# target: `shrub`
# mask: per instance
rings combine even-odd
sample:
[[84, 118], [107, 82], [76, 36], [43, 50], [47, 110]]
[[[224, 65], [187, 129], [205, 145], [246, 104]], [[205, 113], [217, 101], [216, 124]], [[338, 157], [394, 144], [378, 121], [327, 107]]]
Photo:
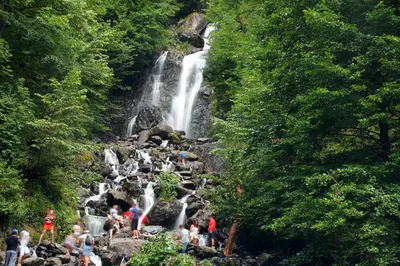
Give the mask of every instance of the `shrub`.
[[179, 181], [178, 177], [174, 174], [170, 172], [162, 172], [157, 176], [158, 182], [158, 188], [159, 198], [160, 200], [171, 201], [177, 196], [176, 188], [178, 187]]

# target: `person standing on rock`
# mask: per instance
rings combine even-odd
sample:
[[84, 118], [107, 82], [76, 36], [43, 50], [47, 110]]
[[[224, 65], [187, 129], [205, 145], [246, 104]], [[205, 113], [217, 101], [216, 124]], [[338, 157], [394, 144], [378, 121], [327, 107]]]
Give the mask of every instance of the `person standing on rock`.
[[88, 230], [85, 231], [86, 236], [84, 241], [83, 242], [82, 254], [84, 257], [84, 266], [88, 266], [90, 262], [90, 256], [93, 250], [94, 243], [94, 239], [93, 238], [90, 234], [90, 231]]
[[138, 239], [139, 237], [138, 225], [139, 221], [139, 212], [138, 208], [137, 208], [135, 203], [133, 203], [132, 205], [132, 209], [131, 207], [130, 210], [133, 214], [131, 226], [131, 228], [133, 231], [133, 239]]
[[210, 213], [208, 216], [209, 220], [208, 228], [209, 236], [211, 240], [211, 245], [214, 249], [215, 247], [216, 231], [216, 222], [214, 218], [213, 218]]
[[17, 250], [19, 243], [19, 238], [17, 237], [18, 231], [17, 229], [13, 229], [11, 233], [11, 235], [6, 238], [6, 242], [7, 246], [6, 251], [6, 256], [4, 266], [15, 266], [17, 262]]
[[28, 232], [24, 230], [22, 231], [21, 232], [21, 237], [19, 249], [19, 254], [18, 261], [17, 265], [20, 266], [22, 262], [23, 257], [27, 255], [30, 255], [30, 251], [28, 247], [30, 236], [29, 232]]
[[70, 255], [70, 254], [73, 249], [77, 249], [76, 245], [77, 243], [77, 241], [75, 231], [72, 230], [70, 234], [67, 237], [64, 243], [64, 245], [66, 249], [66, 255]]
[[51, 240], [54, 244], [54, 221], [56, 217], [54, 213], [54, 211], [49, 208], [47, 208], [47, 213], [45, 217], [44, 222], [43, 230], [40, 236], [38, 244], [38, 246], [41, 242], [43, 237], [47, 231], [50, 231], [51, 236]]
[[179, 227], [181, 231], [181, 241], [183, 245], [182, 249], [180, 253], [182, 253], [183, 254], [187, 252], [187, 248], [189, 243], [189, 232], [182, 223]]
[[190, 228], [190, 243], [191, 243], [195, 246], [197, 246], [198, 241], [199, 229], [198, 224], [198, 220], [196, 219], [194, 219], [193, 223]]

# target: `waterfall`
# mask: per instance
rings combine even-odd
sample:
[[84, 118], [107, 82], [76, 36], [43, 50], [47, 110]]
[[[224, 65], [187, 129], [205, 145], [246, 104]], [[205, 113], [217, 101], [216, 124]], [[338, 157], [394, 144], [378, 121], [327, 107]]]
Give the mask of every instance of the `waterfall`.
[[152, 94], [152, 105], [157, 106], [159, 106], [160, 100], [160, 89], [163, 84], [161, 81], [162, 74], [164, 66], [165, 61], [167, 57], [168, 51], [166, 51], [157, 59], [155, 65], [153, 69], [152, 77], [153, 81]]
[[134, 116], [130, 121], [128, 124], [127, 129], [127, 137], [130, 137], [132, 134], [133, 128], [136, 122], [137, 116]]
[[198, 240], [199, 246], [207, 246], [207, 244], [208, 236], [203, 234], [199, 234], [198, 237], [199, 237]]
[[[99, 194], [97, 195], [95, 195], [85, 199], [85, 205], [90, 201], [96, 201], [100, 200], [101, 196], [105, 193], [107, 192], [110, 187], [111, 186], [107, 183], [100, 183], [99, 186]], [[88, 214], [90, 213], [89, 207], [85, 207], [85, 213]]]
[[136, 154], [139, 160], [143, 159], [144, 164], [149, 164], [151, 165], [152, 163], [150, 155], [146, 152], [141, 150], [136, 150]]
[[162, 167], [161, 171], [172, 171], [174, 170], [174, 166], [172, 162], [171, 163], [169, 156], [164, 164], [164, 162], [162, 162]]
[[181, 130], [185, 131], [187, 137], [191, 137], [190, 129], [192, 116], [193, 107], [198, 93], [201, 88], [203, 81], [202, 69], [206, 66], [206, 61], [204, 56], [210, 48], [207, 37], [215, 28], [212, 26], [208, 26], [204, 34], [205, 45], [202, 51], [185, 56], [182, 63], [182, 69], [179, 82], [177, 94], [173, 99], [170, 115], [167, 123], [172, 126], [176, 130]]
[[187, 203], [187, 198], [192, 194], [189, 194], [180, 199], [180, 202], [183, 203], [182, 209], [175, 223], [174, 229], [177, 230], [179, 229], [179, 225], [183, 224], [185, 222], [186, 214], [185, 212], [188, 204]]
[[155, 194], [153, 188], [154, 182], [149, 182], [147, 185], [146, 189], [145, 189], [143, 197], [144, 197], [144, 203], [143, 214], [141, 218], [139, 221], [138, 229], [140, 229], [143, 218], [146, 216], [153, 206], [155, 202]]
[[102, 263], [101, 258], [93, 253], [91, 253], [90, 256], [90, 261], [96, 266], [102, 266]]
[[160, 147], [164, 149], [165, 148], [167, 147], [169, 141], [167, 140], [163, 140], [161, 144], [160, 143]]
[[110, 149], [105, 149], [104, 151], [105, 155], [105, 159], [104, 162], [112, 167], [113, 173], [114, 175], [118, 175], [119, 173], [118, 169], [119, 167], [119, 161], [117, 156], [115, 152], [114, 152]]
[[87, 228], [93, 236], [97, 236], [100, 235], [104, 233], [104, 229], [103, 229], [105, 222], [109, 219], [106, 217], [97, 216], [91, 215], [87, 215], [87, 222], [86, 226]]

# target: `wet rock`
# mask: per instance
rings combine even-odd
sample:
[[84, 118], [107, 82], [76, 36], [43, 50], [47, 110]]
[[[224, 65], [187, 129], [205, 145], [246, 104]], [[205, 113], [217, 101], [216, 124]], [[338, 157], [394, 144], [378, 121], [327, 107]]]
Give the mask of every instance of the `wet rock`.
[[246, 258], [242, 263], [242, 265], [249, 266], [259, 266], [259, 264], [257, 260], [252, 258]]
[[116, 253], [120, 256], [120, 260], [118, 261], [121, 261], [123, 257], [131, 257], [133, 253], [138, 253], [140, 252], [140, 248], [146, 241], [138, 239], [126, 238], [112, 238], [109, 244], [109, 250]]
[[149, 139], [150, 135], [150, 131], [149, 130], [145, 130], [139, 133], [138, 141], [138, 144], [142, 145]]
[[172, 202], [160, 201], [156, 202], [156, 203], [148, 215], [149, 220], [151, 225], [158, 225], [167, 226], [172, 222], [170, 221], [174, 221], [181, 211], [183, 205], [180, 201], [176, 200]]
[[194, 252], [193, 255], [201, 259], [207, 259], [212, 258], [219, 255], [215, 248], [213, 248], [205, 246], [198, 246], [194, 248]]
[[71, 256], [69, 255], [59, 255], [55, 258], [61, 259], [59, 260], [63, 263], [61, 264], [69, 263], [71, 260]]
[[103, 177], [107, 177], [108, 176], [112, 173], [112, 169], [107, 165], [103, 162], [101, 162], [100, 167], [100, 172]]
[[190, 223], [192, 223], [194, 219], [197, 219], [200, 227], [204, 228], [208, 228], [208, 220], [209, 222], [208, 216], [211, 212], [211, 210], [204, 208], [206, 209], [200, 209], [200, 210], [196, 212], [196, 214], [189, 218]]
[[131, 199], [126, 192], [118, 191], [107, 192], [107, 202], [108, 206], [119, 205], [123, 211], [125, 211], [129, 209], [131, 205]]
[[179, 174], [186, 179], [190, 179], [191, 175], [192, 177], [192, 172], [190, 171], [180, 171]]
[[97, 201], [91, 200], [87, 202], [86, 206], [91, 208], [94, 209], [98, 209], [104, 207], [108, 207], [107, 200], [107, 194], [102, 194], [104, 195], [101, 195], [99, 200]]
[[205, 171], [205, 166], [203, 162], [197, 161], [192, 161], [194, 162], [190, 162], [190, 165], [192, 169], [192, 172], [196, 174], [203, 174]]
[[149, 164], [139, 164], [139, 171], [140, 171], [144, 173], [148, 173], [152, 172], [153, 168], [153, 166]]
[[125, 183], [123, 186], [128, 192], [129, 195], [134, 197], [137, 198], [141, 196], [144, 192], [142, 188], [142, 185], [140, 181], [132, 181]]
[[62, 264], [62, 262], [60, 258], [54, 257], [52, 257], [45, 260], [45, 262], [46, 266], [49, 265], [61, 266]]
[[192, 45], [197, 48], [202, 48], [204, 45], [204, 40], [201, 38], [200, 33], [204, 30], [207, 25], [207, 23], [203, 15], [197, 12], [194, 12], [187, 17], [184, 22], [179, 28], [178, 31], [181, 41], [186, 41]]
[[270, 254], [266, 253], [263, 253], [258, 256], [258, 262], [260, 266], [267, 266], [274, 265], [274, 256]]
[[190, 204], [186, 209], [187, 218], [188, 217], [190, 217], [197, 213], [197, 211], [201, 209], [202, 207], [202, 205], [200, 203], [194, 202]]
[[177, 197], [180, 198], [181, 198], [189, 194], [191, 194], [191, 191], [181, 186], [178, 186], [176, 190], [178, 194]]
[[102, 262], [102, 266], [108, 266], [119, 265], [122, 259], [116, 252], [112, 252], [108, 250], [103, 250], [102, 252], [101, 250], [100, 257]]
[[203, 143], [211, 142], [213, 140], [210, 138], [198, 138], [197, 141]]
[[173, 132], [173, 130], [171, 126], [165, 125], [159, 125], [155, 127], [153, 127], [150, 131], [150, 136], [156, 136], [161, 137], [162, 140], [164, 140], [168, 139], [169, 134]]
[[212, 264], [213, 265], [220, 266], [218, 265], [223, 265], [224, 261], [222, 258], [217, 257], [213, 257], [210, 259], [209, 260]]
[[45, 265], [45, 260], [43, 258], [39, 257], [33, 258], [35, 257], [29, 257], [31, 258], [27, 258], [22, 261], [22, 266], [40, 266]]
[[218, 173], [221, 172], [225, 165], [223, 159], [217, 156], [212, 154], [211, 151], [216, 148], [213, 143], [205, 143], [201, 145], [195, 145], [189, 150], [192, 152], [200, 156], [210, 172]]
[[151, 141], [158, 145], [161, 145], [162, 141], [163, 141], [161, 137], [159, 136], [151, 136], [150, 138], [150, 142]]
[[46, 248], [48, 248], [48, 252], [54, 254], [64, 254], [66, 253], [66, 249], [61, 245], [57, 243], [53, 243], [51, 244]]
[[195, 190], [196, 188], [196, 186], [192, 181], [186, 180], [182, 181], [181, 182], [181, 186], [182, 186], [186, 189]]
[[186, 152], [186, 160], [191, 161], [199, 160], [198, 159], [199, 157], [195, 154], [190, 152]]
[[160, 233], [165, 232], [166, 229], [164, 227], [160, 226], [153, 225], [151, 226], [145, 226], [144, 229], [146, 231], [150, 234], [154, 235]]
[[189, 164], [185, 164], [185, 165], [179, 162], [176, 166], [177, 166], [177, 170], [180, 171], [189, 171], [191, 167]]
[[91, 190], [94, 194], [98, 195], [100, 190], [99, 189], [99, 182], [95, 181], [93, 183], [92, 181], [91, 187], [90, 185]]
[[[131, 133], [136, 133], [142, 130], [146, 130], [150, 128], [154, 127], [158, 125], [162, 122], [163, 118], [162, 116], [162, 112], [160, 108], [152, 106], [153, 107], [147, 107], [139, 111], [136, 121], [133, 128], [133, 132]], [[140, 135], [139, 133], [139, 137], [140, 139]]]

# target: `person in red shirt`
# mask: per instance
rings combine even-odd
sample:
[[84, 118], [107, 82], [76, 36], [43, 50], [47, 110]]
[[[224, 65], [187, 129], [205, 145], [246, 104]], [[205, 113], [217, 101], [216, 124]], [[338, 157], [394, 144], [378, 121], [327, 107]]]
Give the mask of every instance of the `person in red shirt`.
[[139, 213], [139, 221], [141, 221], [141, 225], [144, 226], [146, 226], [149, 222], [148, 217], [145, 215], [143, 215], [143, 211], [140, 210]]
[[208, 215], [209, 221], [208, 228], [209, 236], [211, 240], [211, 244], [214, 249], [215, 247], [216, 231], [216, 222], [214, 218], [213, 219], [211, 215]]

